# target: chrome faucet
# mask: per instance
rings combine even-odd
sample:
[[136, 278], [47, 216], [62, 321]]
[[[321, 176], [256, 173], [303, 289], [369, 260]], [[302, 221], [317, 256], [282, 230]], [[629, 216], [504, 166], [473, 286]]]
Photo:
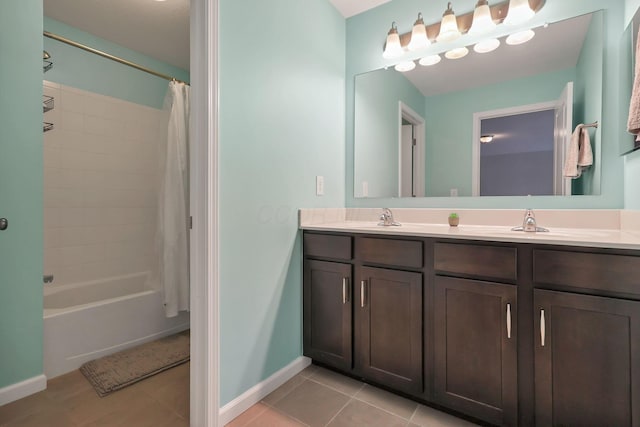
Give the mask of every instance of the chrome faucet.
[[383, 212], [380, 216], [380, 222], [377, 224], [380, 226], [400, 226], [401, 224], [395, 221], [393, 215], [393, 214], [389, 208], [383, 208]]
[[523, 220], [523, 224], [524, 225], [512, 228], [512, 231], [537, 232], [548, 232], [548, 229], [542, 227], [538, 227], [536, 221], [534, 213], [532, 209], [526, 209], [525, 215]]

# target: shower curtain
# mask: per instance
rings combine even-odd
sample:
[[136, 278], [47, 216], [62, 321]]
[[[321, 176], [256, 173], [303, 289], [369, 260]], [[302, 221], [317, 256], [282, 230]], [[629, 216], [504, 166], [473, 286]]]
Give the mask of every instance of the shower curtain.
[[160, 150], [160, 179], [158, 220], [156, 238], [158, 253], [158, 280], [164, 295], [165, 316], [170, 317], [177, 316], [180, 311], [189, 310], [190, 289], [189, 280], [189, 119], [189, 104], [190, 86], [172, 80], [163, 106], [168, 113], [168, 125], [166, 137]]

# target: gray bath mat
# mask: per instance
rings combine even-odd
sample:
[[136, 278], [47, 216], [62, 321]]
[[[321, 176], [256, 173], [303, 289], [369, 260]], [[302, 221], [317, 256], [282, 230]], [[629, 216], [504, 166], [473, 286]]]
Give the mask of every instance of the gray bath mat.
[[189, 330], [183, 332], [140, 345], [123, 351], [88, 362], [81, 366], [80, 370], [92, 385], [98, 394], [102, 397], [165, 370], [186, 362], [190, 360], [190, 339]]

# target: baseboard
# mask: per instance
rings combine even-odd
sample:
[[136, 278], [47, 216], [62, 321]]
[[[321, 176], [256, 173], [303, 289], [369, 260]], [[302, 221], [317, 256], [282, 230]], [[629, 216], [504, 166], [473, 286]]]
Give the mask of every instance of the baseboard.
[[256, 385], [221, 408], [219, 412], [219, 421], [218, 425], [224, 426], [238, 416], [272, 392], [311, 364], [311, 359], [303, 356], [300, 356], [288, 365]]
[[46, 389], [46, 376], [42, 374], [0, 389], [0, 406], [7, 404]]

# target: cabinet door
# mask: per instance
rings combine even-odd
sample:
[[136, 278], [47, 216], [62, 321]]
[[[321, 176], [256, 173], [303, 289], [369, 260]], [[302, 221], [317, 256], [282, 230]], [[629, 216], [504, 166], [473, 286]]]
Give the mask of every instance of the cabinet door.
[[497, 425], [517, 425], [517, 369], [516, 286], [436, 276], [434, 284], [434, 398], [440, 404]]
[[640, 420], [640, 302], [535, 289], [534, 293], [535, 321], [535, 396], [536, 426], [639, 426]]
[[367, 378], [395, 389], [414, 394], [420, 394], [423, 388], [422, 361], [423, 336], [422, 327], [422, 274], [418, 273], [366, 267], [361, 267], [359, 281], [356, 287], [355, 307], [358, 325], [358, 335], [356, 339], [357, 367], [359, 373]]
[[344, 370], [350, 370], [352, 366], [352, 309], [351, 300], [352, 266], [348, 264], [310, 260], [306, 260], [304, 267], [304, 283], [303, 287], [304, 295], [304, 354], [313, 359]]

